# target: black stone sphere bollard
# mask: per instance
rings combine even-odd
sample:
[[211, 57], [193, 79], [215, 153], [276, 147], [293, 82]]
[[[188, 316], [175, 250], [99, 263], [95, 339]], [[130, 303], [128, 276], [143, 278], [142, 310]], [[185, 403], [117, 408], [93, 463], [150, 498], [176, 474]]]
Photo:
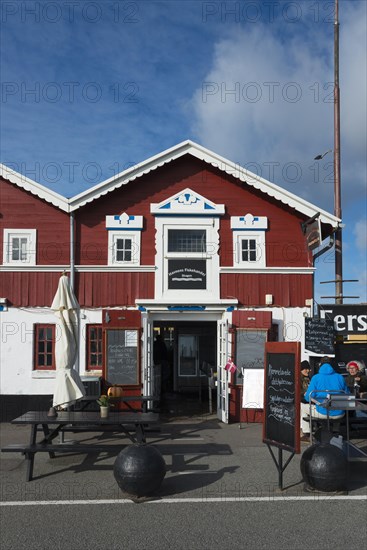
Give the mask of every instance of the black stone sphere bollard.
[[114, 464], [114, 476], [119, 487], [124, 491], [130, 494], [141, 497], [150, 495], [156, 491], [160, 486], [166, 474], [166, 464], [161, 454], [157, 448], [153, 446], [142, 444], [144, 445], [131, 445], [122, 450], [118, 455]]
[[342, 450], [334, 445], [327, 444], [323, 445], [316, 444], [307, 448], [304, 452], [301, 459], [301, 473], [306, 484], [311, 488], [326, 492], [331, 491], [338, 491], [345, 490], [347, 477], [347, 459]]

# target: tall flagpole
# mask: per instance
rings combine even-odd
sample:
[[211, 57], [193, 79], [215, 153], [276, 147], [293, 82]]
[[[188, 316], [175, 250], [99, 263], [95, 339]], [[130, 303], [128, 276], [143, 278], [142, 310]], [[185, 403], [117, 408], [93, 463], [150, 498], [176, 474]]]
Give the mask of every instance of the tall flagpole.
[[[335, 0], [334, 36], [334, 215], [341, 219], [342, 215], [341, 206], [341, 188], [340, 134], [340, 99], [339, 76], [339, 0]], [[342, 228], [338, 227], [335, 236], [335, 304], [343, 304], [343, 286], [342, 263]]]

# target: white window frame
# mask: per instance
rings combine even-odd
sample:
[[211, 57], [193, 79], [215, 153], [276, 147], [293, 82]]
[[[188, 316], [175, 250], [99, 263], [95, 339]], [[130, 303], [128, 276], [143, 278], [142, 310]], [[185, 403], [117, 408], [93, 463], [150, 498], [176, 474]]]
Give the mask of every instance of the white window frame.
[[[36, 229], [4, 229], [3, 254], [3, 265], [10, 265], [20, 266], [25, 265], [36, 265], [36, 249], [37, 243], [36, 239], [37, 233]], [[13, 260], [12, 256], [12, 249], [13, 251], [12, 240], [15, 238], [27, 238], [26, 251], [26, 259]]]
[[[155, 288], [155, 298], [173, 301], [181, 304], [186, 302], [191, 304], [195, 301], [205, 300], [219, 300], [219, 218], [215, 217], [185, 217], [184, 218], [166, 217], [156, 217], [156, 254], [155, 263], [156, 267]], [[181, 290], [168, 288], [168, 260], [173, 259], [186, 259], [201, 259], [206, 260], [206, 281], [207, 285], [206, 289]], [[206, 252], [203, 253], [199, 252], [185, 253], [179, 252], [168, 252], [168, 231], [171, 230], [206, 230]]]
[[[141, 231], [121, 230], [114, 231], [109, 229], [108, 234], [108, 265], [113, 266], [117, 266], [140, 265], [141, 251]], [[131, 260], [127, 261], [118, 261], [115, 256], [116, 240], [120, 238], [131, 239], [132, 243], [132, 248], [133, 252]]]
[[[266, 259], [265, 236], [265, 231], [261, 230], [262, 231], [245, 231], [234, 231], [233, 234], [234, 263], [235, 266], [239, 267], [258, 268], [262, 268], [266, 267]], [[251, 240], [249, 239], [255, 240], [256, 244], [257, 256], [256, 261], [242, 261], [242, 241], [245, 240]]]

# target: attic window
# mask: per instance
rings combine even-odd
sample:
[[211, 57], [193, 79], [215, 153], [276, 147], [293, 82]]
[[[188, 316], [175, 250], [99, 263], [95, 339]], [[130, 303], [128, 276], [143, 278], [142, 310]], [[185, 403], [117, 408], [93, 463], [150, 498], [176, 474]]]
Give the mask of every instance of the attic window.
[[256, 217], [251, 214], [247, 214], [243, 216], [231, 218], [231, 226], [233, 233], [233, 243], [234, 265], [238, 267], [258, 268], [262, 268], [266, 267], [266, 251], [265, 247], [266, 231], [268, 225], [268, 221], [266, 217]]
[[111, 216], [111, 215], [106, 216], [106, 228], [108, 232], [108, 265], [113, 266], [136, 265], [140, 265], [141, 232], [143, 228], [143, 217], [129, 214], [125, 212], [124, 213]]
[[36, 229], [4, 229], [4, 237], [3, 260], [3, 265], [36, 265]]
[[130, 264], [139, 265], [140, 263], [140, 231], [135, 232], [131, 231], [109, 231], [108, 238], [109, 236], [108, 263], [110, 265], [132, 265]]

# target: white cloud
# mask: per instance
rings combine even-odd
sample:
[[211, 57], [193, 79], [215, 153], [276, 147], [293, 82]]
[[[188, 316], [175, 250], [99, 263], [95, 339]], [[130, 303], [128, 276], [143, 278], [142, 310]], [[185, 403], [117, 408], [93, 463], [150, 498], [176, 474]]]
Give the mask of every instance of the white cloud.
[[[253, 25], [234, 28], [231, 35], [217, 41], [210, 69], [201, 86], [197, 88], [191, 102], [194, 115], [193, 130], [199, 142], [258, 173], [257, 165], [261, 170], [261, 175], [328, 210], [333, 212], [333, 168], [331, 154], [321, 164], [313, 161], [315, 155], [333, 147], [333, 38], [331, 26], [311, 24], [308, 20], [307, 24], [277, 26], [259, 22]], [[341, 28], [341, 49], [342, 182], [349, 189], [345, 196], [345, 205], [365, 188], [366, 107], [365, 22], [366, 6], [364, 2], [353, 2], [353, 7], [343, 3], [344, 15]], [[275, 163], [271, 170], [268, 163]]]

